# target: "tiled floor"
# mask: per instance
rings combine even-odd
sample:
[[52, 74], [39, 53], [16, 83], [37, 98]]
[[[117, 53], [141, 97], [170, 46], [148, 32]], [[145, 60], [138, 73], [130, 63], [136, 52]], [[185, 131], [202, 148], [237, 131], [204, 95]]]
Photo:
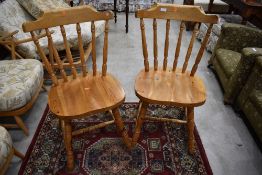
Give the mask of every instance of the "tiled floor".
[[[207, 102], [202, 106], [195, 109], [195, 121], [210, 163], [213, 171], [215, 175], [229, 175], [233, 174], [242, 175], [257, 175], [262, 174], [262, 155], [245, 125], [240, 117], [234, 112], [230, 106], [225, 106], [223, 103], [222, 91], [216, 78], [211, 70], [207, 68], [207, 61], [211, 54], [205, 52], [197, 73], [203, 78], [207, 89]], [[114, 24], [112, 20], [110, 24], [109, 43], [108, 70], [119, 79], [125, 89], [127, 102], [134, 102], [138, 101], [134, 93], [134, 79], [139, 70], [143, 68], [143, 62], [140, 31], [139, 24], [139, 20], [135, 19], [134, 14], [130, 14], [129, 33], [125, 34], [125, 18], [124, 14], [118, 14], [118, 23]], [[42, 92], [34, 106], [23, 118], [31, 134], [27, 137], [19, 130], [14, 130], [10, 131], [14, 142], [14, 146], [20, 151], [25, 153], [30, 143], [47, 103], [47, 92]], [[178, 28], [177, 23], [171, 23], [169, 59], [171, 63], [174, 57], [176, 38], [174, 35]], [[162, 59], [164, 43], [165, 27], [165, 23], [161, 22], [158, 25], [158, 31], [159, 37], [163, 40], [158, 39], [159, 51], [159, 58]], [[12, 175], [17, 174], [21, 164], [20, 159], [14, 158], [7, 174]], [[147, 32], [149, 52], [149, 58], [152, 58], [153, 53], [152, 51], [152, 23], [147, 26]], [[188, 31], [182, 41], [185, 42], [182, 46], [180, 55], [185, 55], [186, 50], [190, 39]], [[102, 46], [102, 37], [99, 37], [97, 45], [97, 49], [101, 49], [97, 52], [99, 64], [101, 67]], [[91, 69], [91, 60], [89, 60], [88, 65]], [[196, 50], [194, 50], [192, 55], [196, 56]], [[199, 49], [199, 41], [196, 44]], [[194, 57], [190, 58], [192, 63]], [[181, 56], [180, 60], [184, 60]]]

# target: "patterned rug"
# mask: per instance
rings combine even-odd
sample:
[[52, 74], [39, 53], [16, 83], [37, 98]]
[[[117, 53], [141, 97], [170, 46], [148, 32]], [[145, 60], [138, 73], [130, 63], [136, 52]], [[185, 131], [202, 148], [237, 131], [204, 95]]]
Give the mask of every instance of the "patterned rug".
[[[88, 133], [77, 136], [73, 138], [73, 146], [75, 158], [75, 162], [78, 168], [78, 174], [84, 175], [88, 174], [99, 175], [136, 175], [141, 174], [146, 175], [159, 174], [164, 175], [179, 174], [212, 174], [206, 155], [197, 131], [195, 130], [196, 150], [194, 155], [187, 154], [187, 136], [184, 125], [177, 125], [175, 124], [147, 122], [143, 124], [142, 134], [136, 147], [132, 150], [128, 151], [122, 141], [120, 136], [116, 132], [116, 127], [113, 125]], [[61, 132], [58, 126], [59, 122], [50, 111], [47, 106], [28, 151], [20, 169], [19, 174], [28, 174], [38, 175], [55, 174], [65, 167], [66, 161], [66, 154]], [[182, 119], [184, 116], [184, 111], [180, 108], [155, 105], [151, 105], [147, 111], [147, 115], [155, 117], [163, 116], [168, 117], [176, 116], [176, 118]], [[121, 106], [120, 111], [130, 135], [134, 129], [135, 123], [134, 119], [137, 113], [138, 103], [126, 103]], [[73, 120], [73, 129], [79, 129], [111, 118], [110, 113], [105, 113], [86, 119]]]

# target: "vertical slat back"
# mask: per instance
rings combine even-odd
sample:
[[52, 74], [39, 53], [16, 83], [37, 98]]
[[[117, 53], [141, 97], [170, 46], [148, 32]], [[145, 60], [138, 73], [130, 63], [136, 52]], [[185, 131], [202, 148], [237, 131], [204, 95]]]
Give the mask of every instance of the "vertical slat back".
[[195, 62], [191, 70], [190, 76], [194, 76], [195, 72], [197, 71], [198, 65], [200, 62], [205, 48], [209, 37], [213, 26], [213, 24], [210, 24], [209, 26], [206, 34], [200, 48], [196, 57]]
[[71, 51], [68, 44], [66, 34], [65, 29], [63, 25], [60, 25], [61, 35], [62, 33], [64, 45], [66, 52], [66, 56], [70, 65], [73, 77], [75, 79], [77, 75], [77, 73], [76, 69], [74, 65], [72, 56]]
[[53, 83], [55, 86], [58, 85], [58, 81], [56, 76], [55, 75], [52, 67], [44, 52], [41, 47], [39, 43], [39, 41], [34, 32], [35, 31], [31, 31], [30, 33], [35, 44], [40, 55], [40, 56], [42, 59], [49, 74], [51, 78]]
[[48, 48], [49, 52], [48, 57], [51, 63], [52, 68], [54, 65], [54, 58], [53, 49], [51, 44], [51, 40], [50, 36], [52, 35], [47, 35], [48, 41]]
[[[183, 39], [182, 40], [183, 33], [185, 29], [185, 22], [192, 22], [196, 23], [194, 30], [192, 34], [185, 58], [185, 60], [183, 64], [182, 73], [185, 73], [195, 41], [195, 37], [198, 31], [199, 23], [205, 23], [214, 24], [218, 22], [218, 17], [215, 15], [205, 14], [201, 8], [197, 6], [184, 5], [172, 4], [161, 4], [155, 3], [151, 8], [147, 9], [138, 10], [135, 15], [140, 21], [142, 40], [145, 69], [147, 71], [149, 70], [148, 61], [148, 57], [145, 36], [145, 28], [144, 24], [143, 19], [153, 19], [153, 30], [154, 66], [154, 70], [157, 71], [157, 59], [158, 55], [157, 44], [157, 25], [156, 21], [160, 19], [166, 20], [166, 27], [165, 40], [164, 53], [163, 70], [165, 71], [167, 69], [168, 61], [169, 38], [170, 26], [170, 21], [173, 20], [177, 21], [181, 21], [179, 32], [177, 40], [174, 58], [173, 66], [172, 70], [175, 72], [178, 66], [178, 61], [181, 47]], [[197, 56], [195, 64], [190, 74], [194, 75], [194, 74], [203, 54], [205, 44], [206, 46], [207, 39], [205, 39]], [[209, 36], [212, 26], [211, 24], [208, 34]], [[178, 69], [179, 71], [182, 69]]]
[[81, 64], [83, 77], [85, 77], [87, 74], [87, 68], [84, 57], [84, 51], [82, 39], [81, 32], [81, 27], [79, 23], [78, 24], [77, 22], [76, 27], [78, 38], [79, 51], [80, 55]]
[[108, 47], [108, 34], [109, 26], [109, 22], [110, 21], [106, 20], [105, 27], [104, 43], [103, 52], [103, 58], [102, 71], [102, 75], [105, 76], [106, 76], [107, 68], [107, 63]]
[[158, 51], [157, 36], [157, 22], [155, 18], [153, 20], [153, 38], [154, 44], [153, 42], [154, 54], [154, 70], [157, 70], [158, 68]]
[[175, 71], [177, 66], [179, 56], [180, 52], [181, 43], [183, 32], [185, 28], [185, 24], [182, 20], [180, 24], [180, 29], [178, 38], [177, 43], [175, 54], [173, 65], [173, 71]]
[[165, 71], [167, 67], [167, 61], [169, 46], [169, 38], [170, 24], [170, 19], [167, 19], [166, 24], [166, 31], [165, 42], [164, 55], [163, 66], [163, 70]]
[[95, 25], [93, 20], [91, 23], [92, 40], [92, 59], [93, 71], [93, 75], [96, 76], [97, 69], [96, 60], [96, 44], [95, 29]]
[[149, 70], [148, 54], [147, 47], [145, 32], [145, 27], [143, 18], [140, 18], [140, 25], [141, 29], [142, 41], [143, 52], [144, 60], [145, 71], [148, 72]]
[[[45, 31], [48, 39], [49, 47], [49, 56], [50, 54], [50, 50], [52, 50], [52, 54], [54, 59], [55, 59], [55, 61], [58, 65], [58, 67], [62, 76], [62, 77], [65, 83], [67, 81], [67, 77], [65, 72], [60, 58], [57, 50], [54, 45], [52, 37], [50, 32], [48, 28], [46, 28]], [[53, 66], [54, 62], [53, 64], [51, 62], [52, 67]]]
[[192, 50], [196, 36], [197, 33], [199, 29], [198, 30], [199, 26], [199, 23], [196, 23], [194, 27], [194, 30], [193, 30], [189, 46], [186, 54], [184, 63], [182, 68], [182, 72], [183, 74], [186, 70], [190, 56], [191, 56]]

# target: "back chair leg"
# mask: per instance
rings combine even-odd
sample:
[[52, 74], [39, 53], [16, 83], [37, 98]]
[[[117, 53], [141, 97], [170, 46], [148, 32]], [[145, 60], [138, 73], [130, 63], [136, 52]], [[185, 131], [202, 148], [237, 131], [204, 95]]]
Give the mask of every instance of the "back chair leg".
[[14, 155], [16, 155], [18, 157], [22, 159], [24, 159], [24, 155], [18, 151], [14, 148], [13, 147], [14, 151]]
[[26, 136], [30, 135], [29, 134], [29, 132], [25, 125], [20, 116], [14, 116], [16, 122], [18, 126], [22, 129]]
[[66, 150], [67, 158], [67, 166], [66, 170], [69, 172], [72, 172], [74, 169], [74, 158], [72, 146], [72, 131], [71, 120], [64, 120], [64, 126], [63, 130], [65, 146]]
[[115, 123], [117, 127], [118, 132], [120, 133], [126, 146], [129, 148], [127, 149], [131, 149], [131, 139], [130, 139], [126, 130], [123, 122], [120, 116], [119, 110], [120, 109], [116, 108], [112, 110], [113, 116], [115, 120]]
[[139, 138], [141, 131], [141, 130], [143, 123], [143, 118], [145, 117], [146, 113], [146, 112], [148, 105], [147, 103], [141, 102], [139, 107], [138, 116], [136, 120], [136, 124], [134, 134], [132, 140], [132, 146], [133, 148], [136, 144]]
[[188, 107], [187, 110], [187, 122], [188, 138], [188, 150], [190, 154], [193, 154], [194, 152], [194, 108], [192, 107]]

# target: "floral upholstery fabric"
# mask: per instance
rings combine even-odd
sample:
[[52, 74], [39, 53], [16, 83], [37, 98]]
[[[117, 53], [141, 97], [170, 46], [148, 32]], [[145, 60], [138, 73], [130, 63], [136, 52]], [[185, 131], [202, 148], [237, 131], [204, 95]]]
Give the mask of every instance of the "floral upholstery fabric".
[[[219, 20], [218, 24], [214, 24], [208, 41], [206, 47], [207, 51], [212, 52], [213, 52], [214, 49], [221, 32], [221, 28], [222, 24], [227, 23], [233, 23], [240, 24], [242, 20], [242, 17], [238, 15], [234, 15], [223, 14], [219, 15]], [[197, 39], [198, 39], [202, 42], [206, 33], [208, 28], [208, 24], [202, 23], [200, 27], [199, 31], [197, 35]], [[251, 23], [247, 23], [247, 26], [254, 27]]]
[[229, 50], [223, 49], [217, 49], [216, 52], [218, 62], [221, 66], [223, 70], [224, 71], [227, 78], [230, 78], [234, 72], [241, 58], [241, 54], [240, 53]]
[[42, 63], [37, 60], [33, 59], [25, 59], [21, 60], [6, 60], [0, 61], [0, 111], [9, 111], [17, 109], [27, 104], [32, 98], [41, 85], [43, 78], [43, 68]]
[[[227, 13], [229, 9], [229, 5], [226, 3], [220, 0], [214, 0], [213, 3], [213, 5], [211, 9], [211, 13]], [[208, 7], [210, 2], [210, 0], [194, 0], [194, 5], [196, 6], [200, 6], [202, 7], [204, 11], [208, 11]]]
[[0, 168], [1, 170], [3, 166], [7, 161], [8, 157], [12, 150], [12, 140], [10, 135], [6, 129], [4, 127], [0, 126]]
[[[76, 30], [76, 25], [74, 24], [70, 24], [72, 25], [66, 25], [64, 26], [65, 28], [67, 39], [69, 47], [73, 49], [77, 49], [78, 47], [78, 38]], [[92, 37], [91, 30], [91, 23], [89, 22], [85, 22], [87, 23], [82, 23], [80, 24], [81, 28], [82, 41], [83, 41], [84, 46], [88, 46], [87, 45], [91, 40], [91, 35]], [[56, 47], [58, 51], [64, 50], [63, 38], [61, 33], [60, 31], [60, 27], [54, 27], [49, 30], [54, 31], [54, 34], [52, 34], [53, 42], [55, 43], [55, 47]], [[104, 32], [105, 21], [96, 21], [95, 24], [95, 29], [96, 37], [100, 35]], [[46, 54], [48, 54], [48, 40], [46, 37], [39, 40], [41, 46]]]
[[[3, 36], [16, 30], [20, 31], [13, 38], [17, 40], [31, 37], [29, 33], [24, 33], [22, 29], [22, 24], [27, 21], [31, 21], [35, 19], [28, 13], [19, 4], [16, 0], [6, 0], [0, 4], [0, 36]], [[37, 57], [37, 54], [35, 50], [35, 47], [32, 41], [31, 42], [21, 44], [16, 48], [17, 52], [24, 56], [28, 58], [33, 58]]]
[[47, 11], [53, 9], [66, 8], [70, 8], [70, 6], [62, 0], [25, 0], [17, 0], [28, 12], [30, 14], [37, 19], [43, 15], [45, 11]]
[[[29, 33], [24, 33], [22, 29], [22, 24], [27, 21], [31, 21], [35, 20], [30, 14], [26, 12], [22, 6], [15, 0], [8, 0], [0, 3], [0, 36], [10, 33], [16, 30], [20, 31], [14, 37], [14, 39], [18, 40], [32, 37]], [[20, 54], [25, 58], [34, 59], [40, 59], [35, 46], [33, 42], [28, 42], [20, 44], [16, 47], [16, 51]], [[70, 44], [71, 47], [76, 48], [78, 44], [76, 30], [74, 25], [69, 25], [65, 27]], [[86, 45], [91, 41], [91, 26], [89, 22], [85, 24], [81, 24], [82, 30], [83, 44]], [[52, 28], [56, 32], [52, 36], [54, 40], [55, 45], [59, 51], [64, 50], [63, 41], [60, 32], [58, 28]], [[95, 23], [96, 27], [96, 37], [102, 34], [104, 30], [104, 21], [99, 21]], [[48, 46], [47, 37], [40, 39], [40, 44], [44, 49], [47, 54]]]
[[261, 56], [256, 58], [256, 61], [251, 73], [245, 85], [242, 90], [237, 99], [237, 107], [241, 109], [247, 118], [254, 129], [259, 138], [262, 144], [262, 58]]
[[[246, 83], [247, 79], [251, 72], [253, 65], [254, 67], [256, 57], [262, 54], [262, 31], [258, 29], [236, 24], [225, 23], [223, 24], [220, 36], [210, 60], [210, 63], [213, 64], [214, 68], [223, 87], [225, 93], [224, 98], [225, 102], [233, 103], [236, 98]], [[241, 57], [239, 60], [239, 56], [241, 53]], [[236, 54], [237, 51], [240, 54]]]

